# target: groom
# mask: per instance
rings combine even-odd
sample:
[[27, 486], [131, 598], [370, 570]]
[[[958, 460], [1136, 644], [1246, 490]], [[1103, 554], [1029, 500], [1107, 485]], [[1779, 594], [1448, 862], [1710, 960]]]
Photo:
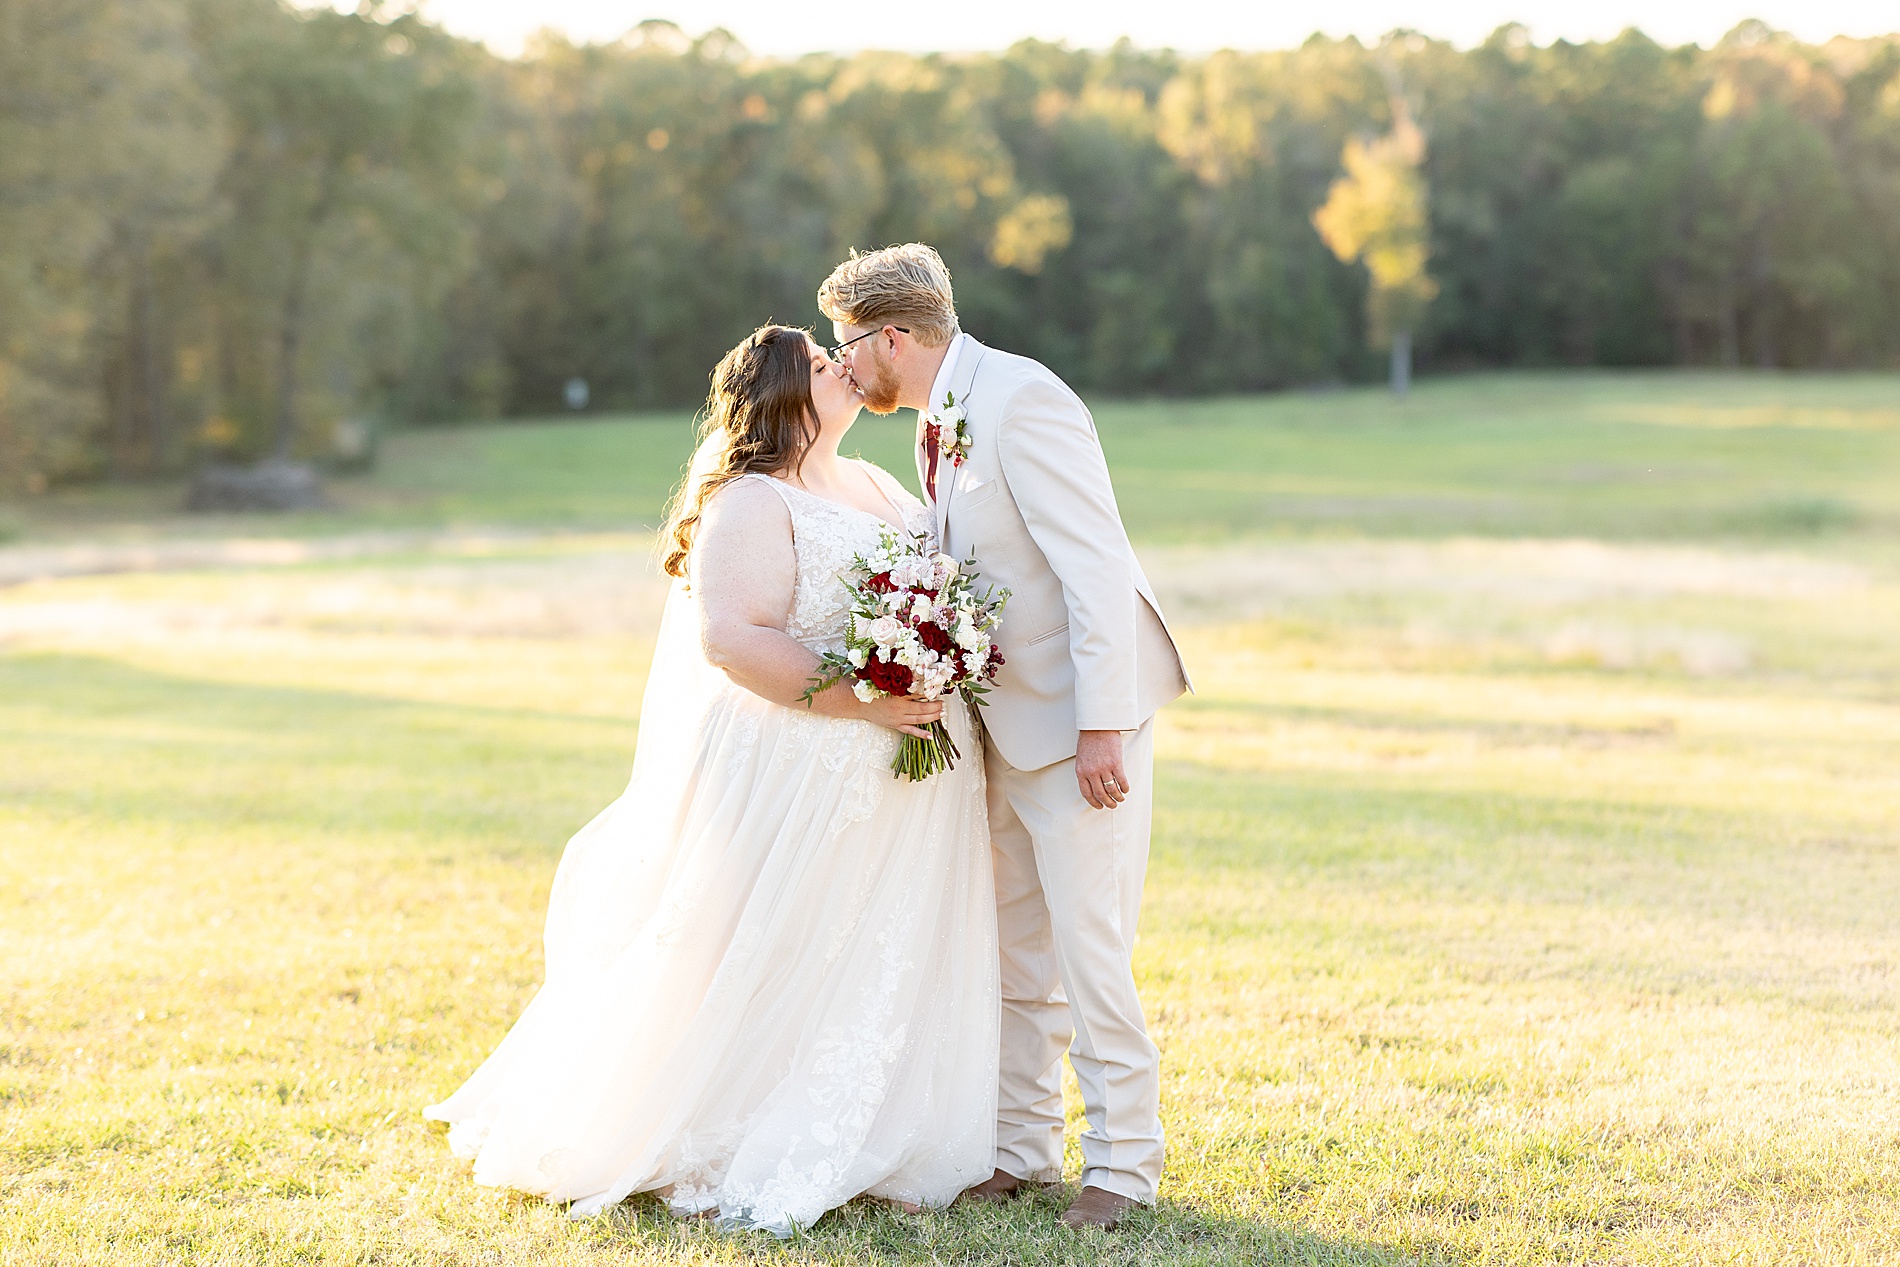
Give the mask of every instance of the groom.
[[947, 554], [977, 560], [981, 581], [1012, 591], [997, 643], [1006, 660], [984, 712], [989, 817], [997, 894], [1003, 1016], [995, 1171], [965, 1196], [995, 1202], [1061, 1178], [1063, 1121], [1059, 1060], [1066, 1045], [1086, 1108], [1081, 1194], [1061, 1218], [1068, 1225], [1113, 1228], [1130, 1206], [1153, 1203], [1165, 1148], [1158, 1113], [1158, 1052], [1148, 1036], [1130, 965], [1151, 831], [1153, 714], [1188, 687], [1185, 671], [1119, 517], [1105, 459], [1086, 406], [1057, 376], [1035, 361], [985, 346], [959, 330], [948, 271], [933, 248], [915, 243], [850, 257], [819, 288], [818, 306], [834, 322], [838, 350], [872, 413], [920, 410], [919, 473]]

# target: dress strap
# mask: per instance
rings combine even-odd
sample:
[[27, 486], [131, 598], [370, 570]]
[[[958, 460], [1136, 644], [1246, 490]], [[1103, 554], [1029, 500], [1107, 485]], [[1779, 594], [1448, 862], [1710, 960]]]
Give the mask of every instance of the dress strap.
[[781, 479], [774, 479], [761, 471], [746, 471], [740, 475], [738, 479], [761, 479], [779, 490], [779, 496], [785, 499], [785, 505], [792, 503], [785, 490], [791, 486]]
[[751, 479], [763, 481], [775, 489], [787, 508], [794, 548], [799, 549], [800, 533], [799, 529], [800, 517], [797, 499], [792, 496], [794, 489], [784, 481], [767, 474], [756, 472], [747, 472], [740, 475], [740, 479]]
[[739, 478], [763, 481], [775, 489], [790, 511], [796, 516], [796, 500], [790, 495], [791, 487], [783, 481], [767, 474], [756, 472], [741, 473]]
[[927, 506], [887, 470], [863, 459], [854, 459], [865, 469], [892, 509], [897, 514], [901, 531], [914, 535], [921, 533], [930, 537], [934, 544], [936, 537], [935, 526]]
[[896, 513], [900, 521], [908, 529], [909, 513], [892, 492], [894, 486], [901, 493], [902, 489], [894, 478], [873, 463], [860, 459], [852, 459], [858, 466], [863, 469], [890, 508]]

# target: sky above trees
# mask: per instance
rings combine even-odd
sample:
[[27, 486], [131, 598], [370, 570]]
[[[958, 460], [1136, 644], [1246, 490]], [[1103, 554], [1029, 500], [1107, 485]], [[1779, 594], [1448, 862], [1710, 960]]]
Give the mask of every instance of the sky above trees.
[[[788, 5], [779, 0], [559, 0], [422, 0], [422, 13], [458, 34], [487, 41], [496, 51], [514, 55], [537, 29], [549, 25], [580, 41], [615, 39], [642, 18], [669, 18], [694, 35], [716, 26], [726, 27], [756, 53], [771, 55], [884, 48], [918, 51], [999, 50], [1025, 37], [1103, 48], [1125, 35], [1141, 46], [1208, 52], [1218, 48], [1266, 49], [1294, 47], [1316, 30], [1338, 39], [1354, 34], [1367, 43], [1396, 28], [1415, 29], [1463, 47], [1475, 46], [1500, 25], [1520, 21], [1536, 42], [1605, 40], [1634, 25], [1660, 43], [1710, 46], [1744, 19], [1756, 18], [1812, 44], [1838, 34], [1863, 37], [1900, 31], [1900, 5], [1886, 0], [1574, 0], [1335, 0], [1321, 7], [1275, 0], [1184, 0], [1166, 5], [1144, 0], [971, 0], [841, 9], [822, 5]], [[338, 8], [355, 9], [354, 0], [337, 0]]]

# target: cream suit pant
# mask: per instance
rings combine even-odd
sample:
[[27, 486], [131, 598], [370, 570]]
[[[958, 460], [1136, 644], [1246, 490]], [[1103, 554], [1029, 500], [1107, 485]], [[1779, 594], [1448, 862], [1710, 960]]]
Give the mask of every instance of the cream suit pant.
[[1124, 767], [1134, 788], [1115, 810], [1095, 810], [1081, 797], [1073, 758], [1034, 771], [1015, 770], [988, 745], [986, 771], [998, 913], [1002, 1014], [996, 1167], [1021, 1179], [1057, 1181], [1062, 1177], [1064, 1119], [1059, 1062], [1066, 1046], [1086, 1110], [1082, 1182], [1152, 1204], [1163, 1163], [1164, 1141], [1159, 1117], [1158, 1052], [1147, 1032], [1130, 964], [1150, 843], [1153, 769], [1153, 719], [1124, 738]]

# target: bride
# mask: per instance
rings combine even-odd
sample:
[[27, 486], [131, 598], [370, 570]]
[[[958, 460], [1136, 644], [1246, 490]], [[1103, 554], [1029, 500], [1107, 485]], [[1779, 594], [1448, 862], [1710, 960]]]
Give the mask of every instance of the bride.
[[[569, 842], [554, 882], [545, 929], [546, 981], [488, 1061], [428, 1117], [448, 1122], [453, 1150], [474, 1160], [475, 1181], [537, 1193], [591, 1216], [641, 1190], [659, 1193], [676, 1213], [787, 1235], [861, 1193], [917, 1208], [942, 1206], [992, 1172], [999, 1009], [992, 887], [981, 759], [915, 784], [890, 773], [899, 737], [946, 715], [942, 703], [890, 698], [863, 704], [842, 684], [800, 702], [824, 649], [842, 649], [847, 594], [839, 578], [887, 525], [930, 532], [925, 508], [881, 468], [837, 453], [863, 402], [849, 378], [802, 330], [766, 325], [725, 356], [714, 371], [703, 440], [665, 531], [665, 570], [674, 577], [645, 696], [631, 781], [623, 794]], [[964, 754], [979, 752], [966, 706], [953, 700], [945, 719]]]

